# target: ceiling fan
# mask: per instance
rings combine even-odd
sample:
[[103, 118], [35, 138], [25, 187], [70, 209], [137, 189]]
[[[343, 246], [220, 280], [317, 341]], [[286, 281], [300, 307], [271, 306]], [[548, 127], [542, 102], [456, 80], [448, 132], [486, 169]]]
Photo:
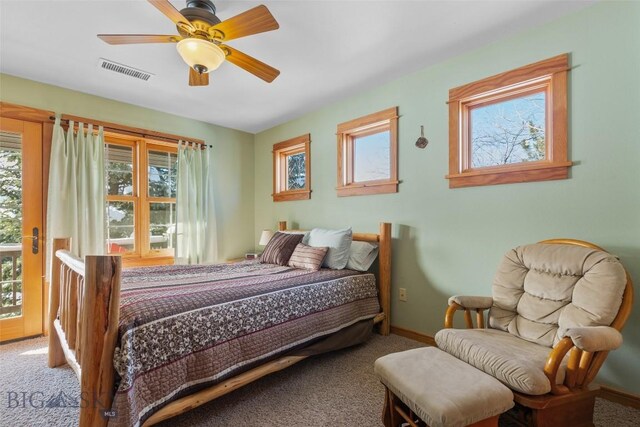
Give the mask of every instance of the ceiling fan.
[[215, 5], [209, 0], [186, 0], [186, 8], [179, 11], [167, 0], [147, 0], [154, 6], [175, 23], [179, 35], [102, 34], [97, 35], [100, 39], [110, 44], [169, 43], [177, 43], [177, 49], [182, 58], [189, 66], [189, 86], [206, 86], [209, 82], [209, 73], [218, 68], [225, 59], [239, 67], [270, 83], [279, 75], [280, 71], [252, 57], [225, 44], [229, 40], [278, 29], [279, 25], [266, 6], [261, 5], [221, 22], [215, 14]]

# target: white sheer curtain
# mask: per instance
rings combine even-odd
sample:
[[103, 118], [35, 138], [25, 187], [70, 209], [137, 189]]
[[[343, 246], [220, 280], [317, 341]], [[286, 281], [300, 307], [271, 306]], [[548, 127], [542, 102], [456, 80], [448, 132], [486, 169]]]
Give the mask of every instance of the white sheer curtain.
[[[100, 125], [96, 133], [90, 123], [85, 131], [84, 123], [79, 123], [77, 132], [74, 132], [74, 122], [70, 121], [67, 133], [60, 125], [60, 119], [56, 118], [53, 131], [50, 162], [47, 207], [47, 259], [50, 260], [52, 239], [58, 237], [71, 237], [71, 251], [77, 256], [105, 254], [105, 177], [103, 129]], [[47, 277], [50, 273], [50, 262], [47, 262]]]
[[214, 190], [213, 149], [207, 146], [203, 148], [199, 145], [180, 142], [178, 150], [177, 185], [177, 241], [175, 257], [175, 264], [200, 264], [213, 263], [217, 261], [217, 228], [215, 212]]

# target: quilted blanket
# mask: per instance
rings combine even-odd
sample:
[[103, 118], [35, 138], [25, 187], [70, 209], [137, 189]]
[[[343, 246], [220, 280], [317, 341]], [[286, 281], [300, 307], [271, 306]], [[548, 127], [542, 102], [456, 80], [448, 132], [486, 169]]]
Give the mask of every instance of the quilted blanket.
[[374, 317], [380, 311], [374, 275], [345, 270], [322, 269], [316, 272], [249, 261], [233, 264], [137, 268], [123, 271], [118, 345], [114, 355], [114, 363], [118, 378], [109, 426], [137, 426], [166, 404], [246, 370], [286, 352], [360, 321]]

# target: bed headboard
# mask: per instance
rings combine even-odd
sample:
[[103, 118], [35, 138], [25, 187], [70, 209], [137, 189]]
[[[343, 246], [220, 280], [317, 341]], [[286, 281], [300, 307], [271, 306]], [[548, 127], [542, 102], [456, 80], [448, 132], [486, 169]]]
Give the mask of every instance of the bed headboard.
[[[379, 297], [379, 301], [384, 317], [380, 324], [380, 333], [387, 336], [390, 332], [390, 312], [391, 290], [391, 223], [381, 222], [379, 225], [379, 233], [353, 233], [353, 240], [375, 243], [379, 245], [377, 282]], [[278, 227], [279, 231], [304, 231], [302, 230], [291, 230], [287, 228], [287, 221], [279, 221]]]

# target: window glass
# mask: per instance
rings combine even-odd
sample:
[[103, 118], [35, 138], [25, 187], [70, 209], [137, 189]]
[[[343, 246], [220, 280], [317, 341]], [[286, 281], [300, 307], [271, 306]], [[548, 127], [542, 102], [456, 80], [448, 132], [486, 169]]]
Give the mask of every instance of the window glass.
[[544, 91], [520, 97], [469, 108], [469, 123], [472, 167], [476, 168], [542, 160], [545, 160], [546, 98]]
[[339, 197], [393, 193], [398, 192], [397, 143], [398, 115], [398, 107], [393, 107], [348, 121], [337, 125], [338, 150], [337, 181], [337, 193]]
[[175, 248], [176, 230], [176, 204], [172, 202], [149, 203], [150, 233], [150, 246], [152, 250], [171, 248]]
[[353, 138], [354, 150], [354, 161], [353, 178], [354, 182], [360, 182], [378, 180], [390, 179], [391, 175], [390, 165], [391, 166], [390, 130], [364, 136], [357, 136]]
[[122, 201], [109, 201], [107, 204], [107, 214], [108, 218], [107, 237], [108, 253], [120, 253], [133, 252], [135, 249], [135, 221], [134, 202]]
[[148, 153], [148, 192], [150, 197], [176, 197], [177, 154], [159, 151], [149, 150]]
[[287, 176], [286, 189], [289, 190], [304, 189], [306, 184], [306, 177], [305, 154], [304, 152], [287, 156], [286, 160], [287, 170]]
[[133, 152], [132, 147], [112, 144], [105, 144], [105, 153], [107, 184], [107, 195], [133, 195]]

